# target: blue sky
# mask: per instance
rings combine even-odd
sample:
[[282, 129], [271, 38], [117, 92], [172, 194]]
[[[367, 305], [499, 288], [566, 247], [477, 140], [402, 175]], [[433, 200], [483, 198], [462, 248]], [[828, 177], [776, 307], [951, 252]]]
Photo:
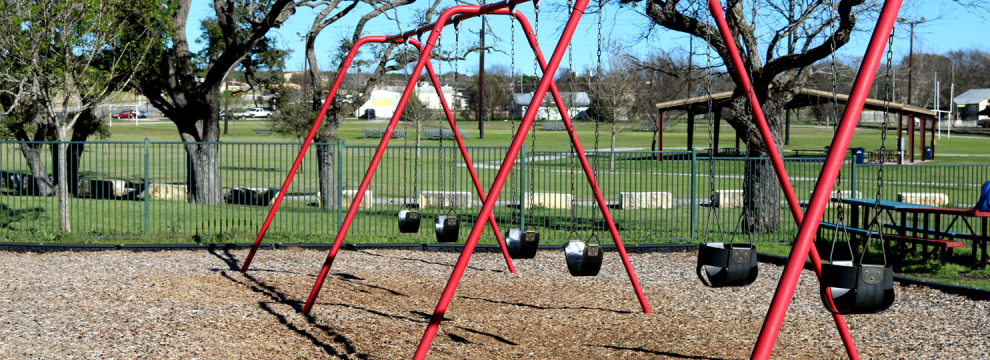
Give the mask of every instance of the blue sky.
[[[916, 19], [922, 17], [939, 19], [915, 27], [915, 52], [937, 53], [974, 47], [986, 48], [990, 24], [987, 13], [974, 13], [951, 2], [943, 4], [935, 1], [913, 2], [907, 1], [899, 16]], [[641, 40], [640, 36], [649, 23], [645, 17], [628, 8], [614, 6], [606, 6], [603, 31], [607, 37], [621, 41], [633, 53], [646, 53], [658, 47], [671, 51], [684, 51], [688, 46], [688, 36], [677, 32], [662, 30], [653, 33], [648, 41]], [[317, 11], [301, 7], [288, 22], [274, 32], [283, 47], [295, 50], [285, 65], [289, 71], [301, 69], [304, 60], [301, 34], [308, 30]], [[582, 20], [574, 36], [574, 68], [581, 69], [594, 66], [597, 34], [597, 19], [595, 14], [588, 14]], [[330, 70], [327, 65], [340, 37], [351, 34], [357, 20], [369, 8], [365, 5], [323, 31], [318, 39], [316, 51], [323, 70]], [[555, 45], [565, 18], [563, 14], [551, 11], [555, 5], [566, 4], [560, 0], [543, 0], [539, 38], [544, 52], [549, 56]], [[506, 53], [490, 52], [486, 57], [486, 65], [510, 63], [509, 24], [507, 16], [489, 16], [489, 20], [500, 41], [489, 35], [487, 45], [493, 44]], [[214, 15], [211, 2], [195, 0], [190, 13], [188, 35], [191, 40], [200, 36], [199, 20]], [[533, 57], [517, 25], [516, 38], [516, 62], [518, 71], [528, 74], [533, 74]], [[869, 35], [865, 32], [856, 32], [849, 44], [840, 49], [839, 56], [847, 58], [860, 57], [865, 50]], [[365, 27], [366, 35], [385, 35], [398, 33], [396, 21], [380, 17]], [[894, 48], [895, 60], [908, 53], [908, 30], [906, 26], [898, 26]], [[461, 30], [462, 47], [472, 38], [475, 42], [478, 36], [468, 33], [469, 29], [480, 29], [480, 17], [463, 23]], [[478, 55], [473, 55], [459, 64], [462, 73], [477, 71]], [[403, 30], [408, 30], [412, 8], [399, 12], [399, 17], [404, 23]], [[532, 23], [534, 18], [532, 5], [525, 4], [518, 7]], [[697, 55], [695, 61], [704, 63], [704, 55]], [[451, 64], [443, 64], [443, 72], [450, 71]], [[453, 27], [448, 27], [443, 34], [452, 35]], [[445, 42], [452, 43], [453, 36], [445, 36]], [[422, 5], [410, 5], [410, 7], [424, 7], [427, 1], [421, 1]], [[695, 53], [704, 54], [702, 48], [696, 48]], [[444, 6], [455, 5], [452, 0]], [[199, 45], [193, 44], [194, 51]]]

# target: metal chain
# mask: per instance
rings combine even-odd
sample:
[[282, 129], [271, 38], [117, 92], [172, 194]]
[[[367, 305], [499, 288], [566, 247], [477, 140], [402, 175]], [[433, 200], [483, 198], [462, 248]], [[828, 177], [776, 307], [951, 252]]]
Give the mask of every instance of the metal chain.
[[[440, 202], [439, 206], [441, 211], [444, 211], [447, 197], [444, 177], [445, 167], [443, 144], [443, 134], [442, 119], [438, 118], [439, 147], [438, 151], [439, 169], [440, 167], [439, 176], [439, 182], [440, 192], [439, 196]], [[441, 45], [442, 33], [439, 33], [436, 43], [438, 48]], [[455, 64], [455, 85], [456, 83], [456, 78], [457, 74], [456, 67], [456, 61]], [[457, 50], [455, 49], [455, 55]]]
[[[877, 231], [881, 245], [881, 250], [883, 257], [883, 266], [887, 264], [885, 244], [883, 237], [882, 225], [879, 220], [882, 213], [880, 206], [882, 195], [882, 189], [884, 182], [884, 170], [883, 166], [886, 160], [886, 151], [885, 144], [887, 136], [887, 129], [888, 125], [890, 96], [892, 89], [891, 82], [892, 54], [892, 47], [895, 32], [892, 28], [887, 47], [887, 65], [885, 77], [885, 92], [883, 122], [881, 128], [881, 144], [879, 152], [879, 163], [876, 182], [877, 186], [874, 208], [875, 210], [873, 222], [877, 227]], [[862, 264], [869, 247], [867, 242], [860, 260], [860, 264]]]
[[[604, 8], [603, 7], [603, 0], [599, 0], [598, 3], [599, 8], [597, 21], [598, 29], [597, 39], [596, 78], [596, 82], [600, 86], [602, 66], [601, 67], [602, 57], [602, 20]], [[599, 150], [600, 146], [599, 142], [600, 138], [600, 119], [595, 118], [594, 149], [593, 175], [595, 184], [599, 184], [597, 175], [599, 171], [600, 154]], [[600, 210], [592, 208], [592, 212], [591, 216], [592, 222], [591, 233], [590, 237], [597, 239], [598, 237], [596, 232], [598, 228], [597, 220]]]
[[[576, 163], [575, 159], [578, 155], [576, 145], [572, 142], [571, 146], [573, 154], [570, 160], [570, 194], [572, 194], [571, 215], [572, 236], [576, 238], [577, 232], [576, 198], [575, 184], [576, 180]], [[566, 105], [567, 116], [570, 117], [570, 112], [574, 102], [574, 95], [575, 75], [573, 67], [573, 42], [568, 42], [568, 46], [567, 50], [568, 54], [569, 88], [569, 101]], [[569, 13], [574, 13], [573, 0], [568, 0], [567, 3]]]
[[[712, 93], [713, 81], [713, 77], [711, 63], [711, 36], [710, 32], [706, 30], [705, 34], [706, 40], [706, 93], [709, 125], [708, 129], [709, 141], [708, 163], [709, 193], [708, 217], [703, 241], [707, 243], [709, 239], [713, 221], [717, 228], [720, 242], [725, 242], [724, 233], [722, 228], [718, 209], [715, 205], [715, 186], [714, 157], [717, 150], [714, 145], [714, 137], [713, 132], [716, 125], [714, 121], [715, 114], [714, 113]], [[709, 15], [705, 17], [707, 30], [710, 26], [711, 15], [710, 8], [706, 7]], [[662, 131], [662, 124], [658, 124], [658, 131]]]
[[[528, 165], [530, 172], [528, 182], [529, 183], [528, 200], [529, 205], [527, 219], [527, 227], [532, 226], [534, 231], [536, 231], [535, 220], [534, 222], [535, 208], [532, 203], [535, 199], [535, 162]], [[531, 143], [529, 156], [525, 157], [528, 162], [534, 155], [536, 150], [537, 128], [535, 121], [531, 123]], [[540, 8], [536, 2], [535, 7], [535, 18], [534, 37], [537, 49], [539, 49], [538, 36], [539, 38], [539, 30]], [[534, 56], [534, 78], [539, 79], [540, 69], [538, 58]], [[533, 99], [535, 99], [535, 87], [534, 90], [534, 95]]]
[[[836, 54], [837, 48], [834, 35], [837, 30], [835, 28], [834, 6], [830, 6], [832, 13], [829, 26], [833, 35], [830, 41], [831, 54], [830, 67], [832, 78], [832, 116], [833, 136], [837, 133], [839, 121], [839, 112], [837, 94], [838, 94]], [[836, 209], [837, 222], [838, 228], [833, 233], [831, 246], [832, 250], [829, 255], [829, 261], [833, 262], [834, 251], [840, 231], [840, 228], [852, 257], [854, 253], [848, 230], [845, 225], [845, 208], [843, 202], [838, 202]], [[840, 165], [840, 169], [837, 174], [835, 186], [839, 192], [839, 197], [842, 197], [842, 170]]]
[[[510, 62], [511, 60], [510, 69], [510, 79], [514, 78], [515, 72], [515, 19], [510, 18], [511, 27], [510, 40]], [[512, 174], [509, 196], [518, 196], [516, 189], [519, 175], [517, 172]], [[517, 132], [516, 130], [515, 117], [510, 116], [512, 138], [515, 138]], [[517, 217], [517, 211], [516, 211], [512, 211], [512, 216], [509, 225], [515, 224]], [[515, 90], [515, 82], [513, 79], [512, 89]], [[522, 224], [520, 224], [520, 228], [522, 228]], [[521, 212], [521, 207], [518, 211]]]

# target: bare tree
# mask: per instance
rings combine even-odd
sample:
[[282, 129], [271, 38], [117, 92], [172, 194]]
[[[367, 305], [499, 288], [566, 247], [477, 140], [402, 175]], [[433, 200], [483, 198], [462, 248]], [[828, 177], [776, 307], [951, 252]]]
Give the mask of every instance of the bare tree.
[[[811, 73], [811, 66], [848, 43], [859, 18], [876, 9], [878, 1], [869, 0], [803, 1], [760, 1], [728, 0], [725, 10], [727, 21], [743, 59], [744, 69], [751, 76], [755, 94], [765, 112], [774, 140], [769, 146], [782, 147], [782, 110]], [[655, 25], [694, 36], [707, 46], [731, 72], [735, 72], [727, 49], [714, 23], [708, 20], [709, 14], [703, 3], [674, 0], [619, 0], [627, 4], [642, 4], [642, 13]], [[779, 186], [769, 163], [762, 161], [750, 161], [745, 172], [749, 185], [744, 191], [749, 204], [767, 204], [750, 209], [754, 220], [746, 230], [765, 233], [776, 232], [780, 227]], [[746, 97], [738, 83], [738, 79], [733, 78], [737, 83], [733, 96], [714, 105], [731, 125], [746, 138], [758, 136], [757, 126], [747, 108]], [[768, 156], [767, 150], [759, 145], [749, 150], [753, 158]], [[787, 37], [792, 36], [798, 40], [788, 44]]]
[[610, 153], [609, 170], [615, 170], [615, 155], [616, 135], [629, 127], [628, 123], [630, 110], [638, 100], [636, 95], [642, 87], [648, 86], [635, 70], [635, 64], [623, 50], [620, 41], [611, 41], [603, 50], [607, 54], [602, 69], [596, 69], [596, 74], [588, 86], [591, 92], [593, 106], [589, 107], [588, 114], [596, 123], [596, 130], [601, 122], [609, 122], [610, 130]]
[[[337, 203], [337, 180], [334, 161], [336, 147], [328, 144], [337, 140], [337, 130], [344, 118], [355, 111], [371, 97], [372, 91], [388, 77], [388, 73], [404, 69], [408, 64], [417, 60], [419, 52], [407, 44], [365, 45], [363, 53], [374, 55], [356, 58], [352, 64], [355, 73], [349, 74], [338, 90], [318, 131], [314, 137], [319, 175], [320, 202], [322, 209], [333, 209]], [[359, 1], [335, 1], [308, 2], [307, 6], [320, 9], [305, 36], [307, 72], [312, 82], [312, 90], [308, 92], [310, 113], [307, 117], [283, 116], [282, 120], [297, 123], [287, 128], [308, 130], [332, 85], [332, 79], [340, 75], [339, 70], [334, 73], [322, 73], [315, 53], [316, 39], [324, 29], [353, 12]], [[373, 7], [358, 20], [351, 35], [342, 39], [335, 55], [336, 66], [340, 66], [351, 48], [364, 34], [364, 28], [368, 22], [380, 16], [390, 16], [401, 27], [396, 13], [398, 8], [413, 4], [415, 0], [364, 0]], [[433, 0], [428, 7], [419, 11], [410, 27], [424, 23], [436, 13], [441, 0]], [[274, 124], [273, 130], [282, 132], [286, 127]], [[366, 73], [361, 70], [369, 66], [371, 71]]]

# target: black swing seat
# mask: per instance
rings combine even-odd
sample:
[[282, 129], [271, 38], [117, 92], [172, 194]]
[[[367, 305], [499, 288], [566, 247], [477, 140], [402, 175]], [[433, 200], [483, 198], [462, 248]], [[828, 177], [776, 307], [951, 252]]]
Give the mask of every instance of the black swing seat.
[[583, 241], [579, 240], [570, 240], [565, 247], [565, 257], [568, 269], [572, 276], [597, 276], [601, 268], [603, 261], [603, 253], [598, 244], [587, 244]]
[[747, 286], [753, 283], [758, 276], [758, 262], [756, 249], [754, 245], [747, 244], [743, 245], [727, 245], [720, 242], [715, 243], [707, 243], [699, 245], [698, 260], [696, 270], [697, 275], [704, 285], [711, 287], [734, 287]]
[[540, 238], [539, 233], [535, 231], [523, 231], [517, 228], [510, 228], [505, 235], [505, 244], [511, 259], [529, 259], [534, 258], [537, 252]]
[[443, 243], [448, 243], [457, 242], [459, 233], [460, 224], [459, 219], [455, 216], [440, 215], [436, 217], [435, 224], [435, 230], [437, 241]]
[[418, 233], [421, 221], [421, 214], [417, 211], [413, 210], [403, 209], [398, 212], [398, 224], [400, 233]]
[[831, 264], [822, 264], [820, 294], [821, 298], [826, 309], [836, 314], [844, 315], [855, 314], [873, 314], [882, 312], [889, 308], [894, 302], [895, 296], [893, 285], [893, 273], [891, 265], [867, 265], [855, 264], [851, 261], [838, 261]]

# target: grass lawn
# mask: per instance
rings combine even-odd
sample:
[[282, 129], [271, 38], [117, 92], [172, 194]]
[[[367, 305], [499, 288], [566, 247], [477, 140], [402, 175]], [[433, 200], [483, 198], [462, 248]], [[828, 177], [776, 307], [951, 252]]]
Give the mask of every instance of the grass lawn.
[[[990, 138], [971, 135], [964, 136], [956, 135], [949, 139], [945, 134], [936, 141], [936, 164], [957, 164], [990, 163], [990, 158], [938, 156], [942, 154], [990, 155]], [[146, 138], [153, 142], [180, 141], [175, 126], [170, 123], [134, 126], [124, 122], [112, 128], [112, 135], [109, 141], [142, 141]], [[467, 146], [508, 146], [511, 136], [510, 121], [490, 121], [485, 124], [485, 139], [479, 139], [476, 121], [461, 121], [460, 130], [470, 134], [472, 138], [466, 141]], [[254, 134], [250, 129], [268, 129], [265, 121], [249, 120], [232, 121], [228, 135], [221, 135], [221, 142], [299, 142], [294, 138], [275, 134], [271, 136]], [[831, 130], [825, 127], [793, 125], [791, 131], [791, 145], [785, 145], [784, 149], [823, 149], [831, 142]], [[370, 123], [365, 120], [350, 119], [344, 122], [338, 133], [346, 145], [378, 145], [380, 139], [364, 139], [361, 128], [384, 128], [386, 123]], [[631, 122], [622, 125], [627, 129], [616, 135], [617, 147], [649, 150], [653, 142], [653, 133], [631, 131], [640, 122]], [[537, 130], [537, 151], [569, 151], [569, 146], [566, 133], [562, 131], [550, 132]], [[687, 125], [676, 124], [668, 131], [663, 134], [663, 150], [686, 150], [687, 140]], [[880, 148], [880, 131], [872, 128], [858, 128], [851, 142], [850, 147], [863, 147], [869, 151]], [[576, 127], [584, 146], [590, 150], [594, 143], [594, 124], [587, 122], [577, 122]], [[705, 119], [699, 119], [694, 134], [694, 147], [699, 148], [708, 148], [708, 137]], [[719, 147], [735, 147], [734, 133], [730, 125], [722, 124]], [[601, 128], [600, 142], [602, 149], [608, 148], [610, 141], [610, 127], [603, 124]], [[896, 148], [894, 130], [888, 131], [887, 148]], [[428, 122], [423, 130], [436, 130], [437, 122]], [[439, 142], [423, 140], [422, 146], [436, 146]], [[389, 145], [401, 146], [403, 139], [393, 139]], [[538, 128], [543, 124], [537, 123]]]

